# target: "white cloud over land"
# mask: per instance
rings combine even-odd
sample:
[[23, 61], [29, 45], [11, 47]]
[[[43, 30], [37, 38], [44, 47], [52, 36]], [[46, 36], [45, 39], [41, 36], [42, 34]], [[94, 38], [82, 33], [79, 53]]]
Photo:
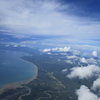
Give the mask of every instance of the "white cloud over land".
[[94, 57], [97, 57], [98, 53], [97, 55], [97, 51], [93, 51], [92, 54]]
[[66, 60], [65, 62], [71, 64], [72, 64], [75, 63], [70, 60]]
[[88, 78], [94, 75], [96, 76], [100, 76], [100, 67], [95, 65], [87, 65], [89, 66], [81, 67], [75, 67], [71, 68], [71, 70], [70, 74], [67, 75], [68, 78], [73, 78], [77, 77], [81, 79], [86, 78]]
[[69, 69], [64, 69], [63, 68], [62, 73], [66, 73], [68, 70]]
[[88, 63], [87, 62], [85, 58], [80, 58], [80, 62], [84, 63]]
[[70, 47], [59, 47], [61, 48], [56, 47], [58, 48], [46, 49], [41, 50], [44, 52], [51, 52], [49, 51], [54, 52], [69, 52], [70, 51]]
[[98, 88], [100, 89], [100, 78], [96, 79], [93, 83], [92, 89], [95, 90]]
[[77, 59], [79, 57], [75, 56], [66, 56], [68, 60], [69, 59]]
[[97, 64], [97, 61], [93, 58], [91, 58], [87, 59], [83, 57], [84, 58], [80, 58], [80, 62], [82, 63], [91, 64]]
[[95, 94], [91, 92], [89, 88], [84, 85], [83, 85], [79, 88], [81, 89], [76, 90], [76, 93], [78, 97], [78, 100], [100, 100], [100, 98]]

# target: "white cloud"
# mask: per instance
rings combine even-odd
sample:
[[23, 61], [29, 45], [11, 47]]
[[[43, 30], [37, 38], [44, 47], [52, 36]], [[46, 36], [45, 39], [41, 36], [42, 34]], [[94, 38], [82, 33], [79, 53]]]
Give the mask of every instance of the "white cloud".
[[7, 47], [11, 46], [7, 44], [8, 45], [4, 45]]
[[73, 50], [73, 55], [79, 55], [80, 53], [81, 52], [77, 50]]
[[0, 30], [2, 32], [11, 32], [13, 31], [7, 30]]
[[90, 53], [86, 53], [86, 52], [82, 54], [82, 56], [87, 57], [91, 57], [91, 54]]
[[53, 48], [50, 50], [54, 51], [58, 51], [59, 50], [58, 46], [57, 48]]
[[62, 72], [65, 73], [69, 70], [67, 69], [63, 69]]
[[70, 60], [66, 60], [65, 62], [71, 64], [72, 64], [74, 63]]
[[21, 44], [36, 44], [36, 41], [23, 41], [21, 42], [19, 43]]
[[92, 54], [95, 58], [98, 54], [97, 53], [97, 52], [98, 51], [93, 51]]
[[59, 53], [62, 55], [67, 55], [67, 53]]
[[93, 58], [86, 59], [83, 57], [84, 58], [80, 58], [80, 62], [82, 63], [93, 64], [97, 64], [97, 61]]
[[[84, 45], [80, 45], [79, 46], [78, 41], [82, 42], [80, 41], [83, 39], [79, 40], [77, 40], [77, 44], [74, 40], [74, 44], [75, 42], [76, 44], [70, 46], [73, 48], [77, 50], [82, 50], [86, 52], [82, 53], [83, 56], [90, 56], [92, 55], [88, 52], [86, 51], [89, 50], [90, 51], [95, 49], [99, 51], [100, 49], [100, 47], [95, 45], [86, 45], [82, 44]], [[83, 40], [83, 43], [87, 44], [87, 43], [91, 44], [92, 43], [96, 44], [100, 41], [96, 42], [98, 41], [91, 41], [87, 39], [88, 40]]]
[[3, 42], [1, 43], [5, 44], [6, 47], [12, 46], [15, 47], [19, 47], [17, 46], [22, 47], [26, 47], [33, 48], [34, 46], [35, 43], [36, 45], [36, 41], [22, 41], [18, 43], [14, 42]]
[[[97, 24], [95, 21], [90, 21], [90, 19], [80, 18], [76, 16], [70, 14], [70, 5], [66, 4], [67, 5], [63, 5], [59, 2], [56, 1], [58, 0], [27, 0], [16, 0], [18, 1], [12, 0], [0, 0], [0, 26], [4, 26], [6, 29], [6, 27], [9, 28], [4, 30], [9, 30], [10, 34], [13, 34], [17, 36], [17, 37], [21, 36], [25, 37], [33, 35], [61, 35], [66, 36], [64, 35], [70, 36], [65, 40], [72, 43], [82, 43], [89, 40], [90, 39], [95, 37], [99, 35], [100, 29], [100, 25], [99, 21]], [[66, 11], [66, 13], [62, 12], [60, 11]], [[85, 41], [82, 40], [86, 39], [85, 40]]]
[[41, 51], [46, 52], [50, 52], [52, 50], [50, 49], [44, 49]]
[[79, 88], [81, 89], [76, 90], [76, 93], [78, 97], [78, 100], [100, 100], [100, 98], [95, 94], [90, 91], [89, 88], [84, 85], [83, 85]]
[[13, 47], [18, 47], [18, 45], [14, 44]]
[[89, 66], [81, 67], [75, 67], [71, 68], [71, 73], [67, 75], [68, 78], [72, 78], [79, 77], [80, 79], [87, 78], [88, 78], [94, 75], [96, 76], [100, 76], [100, 67], [95, 65], [87, 65]]
[[69, 59], [75, 59], [79, 57], [75, 56], [66, 56], [68, 60]]
[[100, 89], [100, 78], [96, 79], [93, 83], [92, 89], [95, 90], [98, 88]]
[[66, 52], [70, 51], [70, 47], [64, 47], [60, 48], [56, 47], [58, 48], [46, 49], [41, 50], [44, 52], [54, 51], [52, 52]]
[[88, 63], [87, 62], [85, 58], [80, 58], [80, 62], [84, 63]]
[[55, 48], [52, 48], [51, 51], [62, 52], [66, 52], [70, 51], [70, 47], [63, 47], [57, 48], [59, 47]]
[[48, 52], [47, 54], [49, 54], [49, 55], [53, 53]]
[[70, 51], [70, 47], [65, 47], [63, 48], [59, 48], [58, 51], [61, 52], [66, 52]]
[[97, 62], [94, 58], [90, 58], [86, 60], [88, 61], [87, 62], [90, 64], [97, 64]]
[[[29, 0], [28, 2], [24, 0], [16, 0], [18, 1], [9, 0], [9, 2], [6, 0], [2, 0], [4, 1], [0, 1], [0, 11], [2, 15], [1, 18], [1, 23], [0, 25], [8, 26], [14, 33], [16, 30], [17, 35], [16, 33], [17, 36], [19, 34], [17, 33], [30, 35], [35, 34], [39, 34], [44, 35], [44, 34], [48, 35], [52, 34], [53, 35], [55, 34], [60, 35], [61, 33], [66, 34], [68, 30], [73, 32], [72, 30], [66, 29], [67, 26], [71, 26], [67, 23], [73, 24], [71, 23], [75, 23], [75, 20], [72, 21], [68, 15], [67, 14], [65, 18], [65, 16], [59, 12], [57, 11], [60, 10], [67, 8], [65, 7], [59, 3], [54, 1], [49, 1], [43, 0], [45, 1], [37, 0]], [[2, 10], [3, 8], [3, 12]], [[64, 31], [65, 29], [65, 33]], [[74, 29], [74, 26], [73, 27]]]

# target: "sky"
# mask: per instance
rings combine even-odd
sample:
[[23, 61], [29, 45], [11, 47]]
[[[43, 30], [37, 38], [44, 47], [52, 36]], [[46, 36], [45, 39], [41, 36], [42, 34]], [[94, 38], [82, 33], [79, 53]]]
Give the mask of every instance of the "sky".
[[91, 48], [95, 49], [99, 48], [100, 40], [99, 33], [100, 35], [100, 0], [27, 0], [0, 0], [0, 44], [4, 45], [7, 47], [11, 45], [14, 47], [19, 47], [17, 46], [24, 47], [34, 48], [51, 47], [58, 47], [69, 46], [81, 48]]
[[[66, 63], [74, 64], [78, 61], [78, 66], [74, 67], [70, 69], [70, 73], [66, 75], [67, 77], [71, 79], [77, 77], [80, 79], [89, 78], [93, 75], [97, 77], [97, 79], [93, 82], [93, 86], [89, 88], [83, 84], [79, 89], [76, 89], [76, 94], [78, 98], [78, 100], [100, 100], [100, 99], [97, 95], [92, 92], [94, 89], [94, 92], [98, 86], [100, 89], [100, 66], [99, 68], [100, 62], [100, 55], [98, 58], [98, 52], [96, 52], [100, 50], [100, 0], [0, 0], [0, 46], [3, 45], [6, 47], [13, 46], [14, 48], [19, 47], [40, 48], [47, 48], [42, 50], [45, 52], [49, 54], [52, 54], [52, 52], [59, 52], [62, 54], [66, 56]], [[85, 53], [80, 56], [80, 52], [75, 49], [81, 49], [86, 50], [88, 49], [93, 51], [89, 54]], [[88, 64], [87, 66], [81, 66], [81, 63]], [[72, 55], [69, 55], [65, 52], [71, 52]], [[67, 68], [62, 71], [67, 71]], [[96, 73], [98, 74], [93, 74]]]

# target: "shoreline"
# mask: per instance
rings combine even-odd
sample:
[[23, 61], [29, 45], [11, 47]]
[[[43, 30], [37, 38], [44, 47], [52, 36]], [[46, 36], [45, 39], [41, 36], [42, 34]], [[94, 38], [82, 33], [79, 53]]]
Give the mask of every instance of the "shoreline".
[[17, 82], [6, 84], [0, 89], [0, 94], [1, 94], [7, 90], [11, 89], [15, 89], [19, 87], [21, 87], [21, 85], [26, 84], [27, 84], [37, 78], [38, 74], [38, 67], [34, 64], [33, 63], [23, 59], [21, 59], [28, 62], [34, 65], [32, 66], [35, 66], [35, 70], [34, 73], [35, 73], [33, 77], [27, 80]]

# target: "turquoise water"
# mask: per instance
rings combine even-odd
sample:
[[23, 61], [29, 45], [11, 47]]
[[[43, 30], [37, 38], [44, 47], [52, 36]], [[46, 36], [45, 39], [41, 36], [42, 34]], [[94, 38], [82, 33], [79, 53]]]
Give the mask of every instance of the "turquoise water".
[[13, 51], [4, 51], [0, 50], [0, 87], [1, 89], [4, 85], [16, 82], [18, 82], [30, 79], [31, 78], [35, 75], [35, 72], [36, 68], [32, 63], [22, 60], [24, 59], [19, 58], [24, 55], [28, 55], [26, 54], [21, 52]]

